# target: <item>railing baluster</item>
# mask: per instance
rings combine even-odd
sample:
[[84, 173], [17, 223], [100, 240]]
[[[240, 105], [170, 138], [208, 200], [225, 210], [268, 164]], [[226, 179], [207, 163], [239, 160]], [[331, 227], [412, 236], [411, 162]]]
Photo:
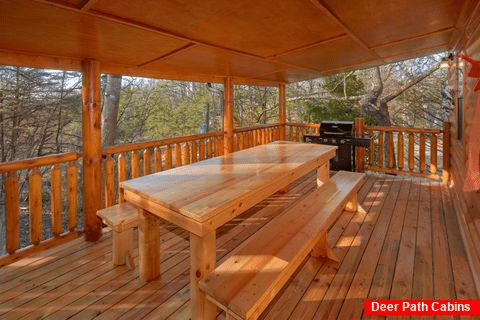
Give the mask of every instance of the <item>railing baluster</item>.
[[205, 160], [205, 143], [203, 139], [202, 138], [199, 142], [199, 161]]
[[240, 151], [245, 149], [245, 133], [243, 132], [239, 134], [239, 149]]
[[125, 201], [124, 199], [124, 195], [122, 191], [120, 186], [121, 182], [125, 181], [127, 176], [126, 173], [126, 159], [125, 152], [124, 154], [123, 152], [119, 154], [118, 159], [118, 187], [119, 203], [123, 203]]
[[384, 132], [382, 131], [379, 132], [378, 141], [378, 167], [383, 168], [384, 166]]
[[59, 164], [54, 164], [51, 170], [51, 202], [52, 222], [51, 220], [52, 228], [52, 232], [54, 237], [58, 238], [62, 231], [62, 212], [61, 189], [61, 170]]
[[370, 143], [369, 152], [369, 166], [373, 167], [374, 165], [374, 134], [373, 130], [369, 130]]
[[[78, 196], [78, 171], [76, 162], [70, 162], [67, 167], [67, 197], [68, 219], [68, 227], [70, 232], [75, 231], [77, 223], [77, 218]], [[113, 196], [113, 205], [115, 201], [114, 186], [114, 181], [112, 181], [111, 185]], [[113, 160], [112, 158], [112, 179], [113, 177]]]
[[214, 149], [214, 157], [218, 157], [220, 155], [219, 144], [220, 140], [219, 138], [215, 138], [213, 145]]
[[403, 132], [401, 131], [399, 131], [397, 136], [398, 146], [398, 166], [399, 170], [403, 170], [404, 166], [404, 141]]
[[426, 168], [426, 159], [425, 140], [425, 135], [422, 131], [422, 133], [420, 133], [420, 158], [419, 169], [422, 174], [425, 170]]
[[409, 170], [412, 171], [414, 170], [414, 136], [413, 132], [409, 132], [409, 148], [408, 152], [409, 152], [408, 156], [409, 166]]
[[192, 141], [191, 144], [191, 162], [194, 163], [198, 161], [197, 154], [197, 143], [196, 141]]
[[147, 148], [146, 148], [143, 153], [143, 167], [144, 175], [149, 175], [151, 172], [151, 159], [150, 150]]
[[114, 205], [115, 204], [115, 200], [114, 171], [114, 161], [111, 155], [108, 155], [107, 158], [104, 163], [105, 181], [105, 207], [109, 207]]
[[161, 148], [157, 146], [157, 147], [154, 148], [154, 170], [155, 172], [159, 172], [162, 171], [162, 159]]
[[301, 141], [301, 135], [300, 130], [301, 130], [298, 126], [296, 129], [296, 140], [294, 141], [299, 142]]
[[219, 156], [223, 156], [225, 153], [224, 143], [224, 139], [225, 138], [221, 137], [217, 140], [219, 140]]
[[5, 183], [6, 187], [6, 206], [6, 249], [9, 254], [13, 254], [17, 250], [19, 243], [19, 186], [18, 177], [16, 172], [8, 172]]
[[138, 154], [136, 150], [133, 150], [131, 153], [131, 173], [132, 179], [135, 178], [140, 177], [140, 159]]
[[175, 167], [177, 168], [181, 166], [182, 166], [181, 157], [181, 147], [179, 143], [177, 143], [174, 145], [175, 161]]
[[436, 134], [432, 134], [431, 139], [431, 159], [430, 172], [433, 174], [437, 174], [437, 136]]
[[288, 139], [289, 141], [293, 141], [293, 127], [291, 126], [289, 126], [289, 135]]
[[388, 165], [389, 169], [393, 169], [394, 167], [394, 147], [393, 138], [394, 132], [388, 132]]
[[212, 140], [213, 139], [215, 138], [209, 138], [207, 141], [207, 159], [213, 158], [212, 157], [212, 149], [213, 145]]
[[33, 168], [29, 175], [29, 220], [30, 240], [32, 244], [37, 245], [39, 244], [42, 238], [42, 177], [40, 172], [38, 168]]
[[181, 158], [182, 165], [186, 165], [190, 164], [190, 150], [188, 142], [183, 145]]
[[171, 169], [173, 165], [172, 162], [172, 157], [173, 159], [172, 153], [172, 149], [168, 143], [165, 147], [164, 151], [165, 157], [165, 168], [166, 170]]

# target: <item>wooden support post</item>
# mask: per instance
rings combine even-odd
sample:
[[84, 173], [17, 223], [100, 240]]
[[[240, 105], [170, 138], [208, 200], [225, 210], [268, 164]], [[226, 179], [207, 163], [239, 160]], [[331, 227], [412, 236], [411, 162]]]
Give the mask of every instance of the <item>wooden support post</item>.
[[224, 139], [224, 154], [228, 155], [228, 154], [233, 152], [233, 141], [234, 119], [234, 85], [232, 77], [226, 77], [224, 84], [224, 117], [223, 121]]
[[334, 261], [338, 262], [339, 261], [338, 257], [336, 257], [331, 249], [328, 244], [327, 237], [327, 233], [326, 231], [321, 234], [320, 239], [314, 247], [312, 251], [311, 255], [316, 258], [322, 257], [323, 258], [327, 258]]
[[324, 165], [320, 166], [317, 170], [317, 187], [318, 187], [322, 186], [325, 182], [329, 180], [329, 161], [327, 161]]
[[451, 127], [451, 123], [450, 122], [446, 122], [444, 123], [443, 134], [443, 159], [442, 180], [443, 184], [447, 184], [449, 180], [450, 170], [450, 139], [451, 135], [450, 131]]
[[346, 205], [345, 210], [345, 211], [352, 212], [357, 212], [358, 210], [358, 198], [357, 193], [355, 193]]
[[145, 282], [158, 279], [160, 275], [160, 220], [152, 215], [148, 212], [142, 209], [138, 209], [139, 219], [139, 276], [141, 280]]
[[84, 231], [86, 240], [91, 241], [95, 241], [99, 239], [102, 231], [100, 219], [96, 217], [96, 212], [102, 208], [102, 181], [101, 162], [102, 158], [101, 135], [101, 127], [100, 74], [100, 62], [92, 60], [83, 60], [82, 65], [83, 78], [82, 85], [82, 101], [83, 143], [83, 181]]
[[210, 320], [216, 319], [216, 305], [208, 300], [204, 292], [199, 289], [198, 282], [204, 278], [215, 269], [216, 255], [216, 250], [215, 231], [214, 231], [202, 237], [200, 237], [194, 234], [190, 234], [191, 269], [190, 270], [191, 296], [191, 319], [196, 320], [200, 319], [205, 320], [212, 319]]
[[[364, 172], [365, 164], [365, 148], [361, 147], [356, 147], [355, 153], [356, 167], [356, 171], [359, 172]], [[364, 137], [365, 129], [364, 119], [362, 118], [357, 118], [355, 122], [355, 132], [357, 137], [361, 137], [362, 138]]]
[[286, 139], [286, 95], [285, 84], [280, 84], [279, 87], [279, 115], [280, 135], [280, 140], [285, 141]]

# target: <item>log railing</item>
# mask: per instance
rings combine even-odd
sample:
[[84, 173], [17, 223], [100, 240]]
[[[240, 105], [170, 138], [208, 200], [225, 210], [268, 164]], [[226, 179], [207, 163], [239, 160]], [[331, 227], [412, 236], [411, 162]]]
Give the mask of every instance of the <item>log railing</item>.
[[262, 125], [253, 127], [243, 128], [239, 128], [234, 130], [234, 146], [233, 150], [236, 151], [242, 150], [259, 145], [275, 141], [280, 140], [280, 125], [276, 124], [271, 124], [269, 125]]
[[367, 170], [386, 173], [406, 175], [436, 179], [444, 179], [448, 176], [449, 168], [449, 158], [442, 155], [449, 155], [449, 123], [445, 123], [443, 130], [429, 129], [388, 127], [365, 126], [365, 132], [371, 137], [370, 147], [367, 153], [368, 161]]
[[143, 142], [128, 144], [106, 147], [103, 153], [104, 157], [105, 205], [107, 207], [114, 205], [118, 201], [123, 202], [122, 193], [118, 192], [119, 182], [129, 179], [134, 178], [196, 162], [223, 154], [223, 132], [214, 132], [210, 133], [176, 138], [169, 138]]
[[318, 124], [293, 123], [287, 123], [286, 126], [286, 140], [288, 141], [303, 142], [303, 136], [306, 134], [318, 134], [319, 132], [320, 125]]
[[[224, 154], [224, 137], [223, 132], [213, 132], [205, 134], [174, 138], [169, 138], [143, 142], [108, 147], [104, 149], [104, 171], [105, 191], [104, 198], [105, 208], [123, 201], [122, 194], [119, 190], [119, 182], [192, 163]], [[279, 125], [263, 125], [254, 127], [235, 129], [233, 139], [233, 150], [237, 151], [273, 141], [279, 139]]]
[[[0, 174], [4, 175], [5, 187], [5, 248], [8, 255], [0, 258], [0, 266], [11, 262], [21, 257], [54, 245], [67, 241], [76, 237], [81, 233], [77, 231], [78, 191], [78, 172], [77, 161], [82, 155], [78, 153], [66, 153], [4, 163], [0, 163]], [[19, 251], [20, 239], [20, 211], [28, 216], [29, 234], [29, 245]], [[43, 222], [44, 210], [50, 202], [52, 238], [48, 238], [44, 232], [45, 228]], [[49, 184], [50, 196], [45, 199], [42, 189], [45, 184]], [[24, 195], [20, 195], [20, 182], [25, 183], [25, 188], [29, 191]], [[28, 202], [23, 200], [28, 198]], [[28, 180], [28, 188], [26, 184]]]

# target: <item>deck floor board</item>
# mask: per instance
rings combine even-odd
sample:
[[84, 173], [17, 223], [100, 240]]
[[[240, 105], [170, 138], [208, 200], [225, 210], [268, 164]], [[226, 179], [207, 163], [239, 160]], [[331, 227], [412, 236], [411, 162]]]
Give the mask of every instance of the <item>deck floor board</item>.
[[[363, 211], [355, 213], [344, 212], [329, 231], [328, 240], [339, 262], [308, 257], [279, 295], [263, 314], [261, 319], [335, 319], [340, 318], [361, 319], [364, 298], [473, 299], [477, 298], [449, 192], [438, 183], [412, 178], [369, 174], [358, 196]], [[133, 271], [125, 267], [112, 268], [111, 260], [111, 235], [109, 231], [95, 244], [78, 239], [18, 261], [0, 269], [0, 319], [190, 319], [189, 298], [189, 241], [187, 233], [169, 224], [163, 224], [161, 232], [161, 279], [144, 284], [139, 281], [136, 267]], [[312, 191], [315, 185], [315, 174], [313, 173], [291, 184], [288, 193], [274, 195], [250, 209], [217, 231], [217, 262], [225, 259], [231, 250], [244, 241], [282, 210]], [[138, 256], [134, 252], [134, 262], [138, 266]], [[225, 319], [225, 315], [219, 312], [218, 319]]]

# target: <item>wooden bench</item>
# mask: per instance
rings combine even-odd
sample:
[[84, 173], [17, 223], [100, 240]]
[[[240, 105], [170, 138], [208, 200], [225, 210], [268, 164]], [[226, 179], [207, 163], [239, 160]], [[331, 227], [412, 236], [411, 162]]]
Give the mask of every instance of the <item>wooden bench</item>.
[[310, 253], [315, 257], [324, 256], [330, 256], [330, 251], [326, 242], [327, 229], [335, 222], [343, 210], [357, 211], [357, 193], [364, 181], [364, 174], [340, 171], [323, 185], [276, 217], [240, 246], [206, 278], [200, 282], [199, 286], [206, 294], [208, 298], [220, 308], [226, 311], [227, 319], [257, 319]]
[[113, 235], [112, 234], [113, 244], [112, 248], [113, 254], [113, 262], [114, 266], [127, 264], [132, 269], [134, 265], [132, 256], [133, 244], [133, 228], [137, 226], [138, 222], [138, 216], [137, 209], [133, 206], [127, 203], [121, 203], [116, 205], [97, 211], [97, 215], [102, 219], [104, 223], [112, 229]]

